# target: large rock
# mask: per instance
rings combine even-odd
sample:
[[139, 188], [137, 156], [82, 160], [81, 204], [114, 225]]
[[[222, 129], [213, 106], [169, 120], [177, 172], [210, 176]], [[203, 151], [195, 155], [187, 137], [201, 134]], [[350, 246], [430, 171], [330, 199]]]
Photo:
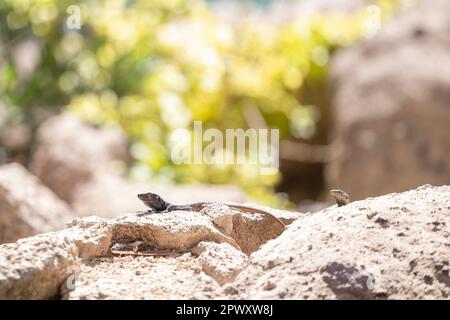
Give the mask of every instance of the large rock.
[[[0, 299], [47, 298], [80, 299], [249, 299], [349, 299], [358, 298], [419, 299], [450, 298], [450, 247], [448, 227], [450, 223], [450, 186], [434, 187], [427, 185], [411, 191], [353, 202], [343, 207], [332, 206], [321, 211], [300, 216], [277, 238], [267, 242], [249, 256], [244, 255], [233, 235], [234, 224], [228, 225], [239, 214], [212, 206], [201, 212], [176, 212], [146, 215], [129, 214], [113, 219], [93, 217], [78, 218], [68, 225], [68, 229], [19, 240], [15, 243], [0, 245]], [[154, 252], [149, 256], [112, 256], [110, 249], [115, 243], [129, 243], [141, 241]], [[258, 233], [270, 233], [272, 230], [259, 230]], [[260, 224], [263, 215], [253, 221]]]
[[16, 163], [0, 166], [0, 243], [7, 242], [11, 242], [21, 238], [55, 230], [64, 228], [66, 222], [70, 221], [72, 217], [71, 213], [67, 205], [61, 200], [50, 190], [46, 186], [42, 185], [38, 179], [32, 175], [22, 166]]
[[44, 299], [57, 298], [59, 294], [59, 285], [77, 270], [79, 261], [78, 254], [78, 249], [72, 240], [60, 232], [54, 232], [20, 240], [15, 243], [11, 243], [0, 245], [0, 299]]
[[204, 272], [216, 280], [221, 285], [232, 282], [235, 278], [246, 266], [248, 259], [247, 255], [226, 243], [201, 242], [198, 246], [192, 249], [192, 253], [198, 256]]
[[122, 131], [117, 128], [99, 128], [88, 125], [69, 113], [63, 113], [44, 122], [38, 129], [31, 166], [31, 171], [35, 174], [51, 189], [61, 198], [71, 203], [78, 187], [91, 180], [98, 172], [112, 171], [117, 162], [125, 162], [128, 158], [128, 150], [127, 141]]
[[345, 189], [356, 199], [393, 192], [402, 191], [426, 183], [440, 185], [450, 182], [450, 137], [448, 130], [450, 119], [450, 14], [450, 2], [446, 0], [423, 0], [419, 5], [397, 16], [381, 30], [377, 36], [337, 55], [334, 59], [331, 72], [334, 92], [335, 131], [332, 135], [334, 144], [334, 159], [327, 169], [328, 185]]
[[423, 299], [442, 299], [450, 297], [450, 243], [448, 227], [450, 223], [450, 186], [434, 187], [427, 185], [411, 191], [353, 202], [343, 207], [332, 207], [299, 218], [277, 239], [268, 242], [250, 256], [249, 266], [238, 275], [234, 283], [240, 299]]
[[178, 299], [213, 299], [220, 286], [215, 280], [203, 272], [200, 261], [189, 253], [184, 253], [161, 257], [133, 257], [129, 256], [119, 257], [107, 257], [93, 258], [87, 263], [81, 264], [78, 270], [68, 282], [64, 282], [61, 289], [61, 298], [73, 300], [124, 299], [130, 300], [135, 299]]
[[[149, 299], [212, 298], [224, 283], [230, 282], [245, 267], [246, 257], [234, 236], [234, 218], [238, 216], [248, 216], [247, 223], [253, 225], [253, 230], [259, 230], [268, 241], [274, 233], [273, 229], [281, 232], [277, 223], [269, 224], [265, 215], [257, 214], [240, 213], [230, 209], [225, 210], [219, 205], [212, 205], [199, 212], [177, 211], [155, 214], [126, 214], [114, 219], [94, 217], [77, 218], [69, 224], [67, 229], [20, 240], [15, 243], [0, 245], [0, 299], [34, 299], [53, 298], [59, 295], [67, 299], [103, 299], [144, 298]], [[113, 257], [109, 249], [116, 244], [133, 243], [140, 240], [147, 247], [165, 253], [161, 256]], [[201, 257], [197, 258], [190, 254], [191, 250]], [[239, 239], [247, 238], [252, 241], [251, 237], [240, 235]], [[247, 243], [247, 247], [255, 246]]]

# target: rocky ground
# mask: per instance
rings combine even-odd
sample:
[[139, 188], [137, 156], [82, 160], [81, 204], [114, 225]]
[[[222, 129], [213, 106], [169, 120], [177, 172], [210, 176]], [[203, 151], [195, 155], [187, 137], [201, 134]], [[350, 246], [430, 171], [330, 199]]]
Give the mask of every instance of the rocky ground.
[[[274, 219], [264, 215], [244, 213], [224, 205], [209, 205], [200, 212], [179, 211], [156, 214], [128, 213], [115, 218], [86, 217], [75, 219], [63, 230], [43, 234], [0, 245], [0, 298], [5, 299], [206, 299], [432, 299], [447, 299], [450, 294], [449, 258], [450, 254], [450, 186], [437, 187], [426, 185], [413, 190], [354, 202], [342, 207], [333, 206], [314, 213], [298, 213], [267, 209], [286, 223], [284, 230]], [[142, 242], [133, 255], [114, 255], [110, 248], [117, 243], [131, 243], [136, 241]]]
[[[38, 128], [33, 145], [33, 153], [28, 168], [15, 163], [0, 165], [0, 299], [326, 299], [448, 299], [450, 294], [450, 185], [448, 82], [449, 34], [449, 2], [445, 0], [422, 0], [419, 5], [393, 19], [377, 36], [337, 55], [331, 69], [335, 129], [331, 146], [333, 155], [326, 172], [329, 188], [338, 186], [348, 191], [355, 201], [343, 207], [330, 206], [324, 201], [303, 206], [299, 213], [261, 207], [285, 222], [285, 228], [271, 216], [234, 210], [226, 204], [246, 202], [246, 194], [232, 186], [165, 186], [156, 183], [146, 184], [130, 181], [123, 173], [130, 158], [126, 137], [116, 128], [93, 127], [66, 113], [50, 118]], [[152, 191], [175, 203], [215, 201], [200, 212], [180, 211], [157, 214], [142, 214], [145, 208], [135, 194]], [[116, 246], [132, 243], [135, 248], [129, 255], [118, 255]], [[411, 189], [401, 193], [387, 193]]]

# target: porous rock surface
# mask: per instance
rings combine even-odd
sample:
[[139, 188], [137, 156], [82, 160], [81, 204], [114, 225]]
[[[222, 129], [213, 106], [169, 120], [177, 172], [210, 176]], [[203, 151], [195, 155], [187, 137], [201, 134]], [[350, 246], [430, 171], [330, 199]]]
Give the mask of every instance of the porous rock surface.
[[[265, 242], [279, 235], [282, 231], [277, 223], [267, 223], [264, 215], [243, 213], [237, 213], [232, 210], [217, 210], [213, 205], [200, 212], [180, 211], [149, 214], [144, 212], [125, 214], [114, 219], [101, 218], [94, 216], [74, 219], [66, 230], [23, 239], [11, 244], [0, 245], [0, 299], [12, 299], [23, 298], [38, 299], [60, 297], [70, 299], [120, 299], [125, 298], [148, 299], [187, 298], [212, 297], [213, 291], [220, 289], [220, 284], [231, 281], [243, 268], [245, 261], [244, 254], [233, 237], [233, 215], [255, 216], [247, 219], [247, 224], [252, 224], [266, 236]], [[130, 243], [140, 241], [157, 250], [169, 250], [169, 254], [160, 256], [116, 257], [111, 254], [110, 247], [117, 243]], [[229, 266], [219, 266], [219, 261], [213, 262], [214, 256], [220, 260], [225, 256], [229, 261]], [[201, 258], [197, 259], [189, 251], [195, 247]], [[228, 246], [216, 247], [206, 243], [228, 244]], [[199, 252], [200, 248], [204, 248], [206, 252]], [[221, 213], [226, 217], [220, 220]], [[140, 288], [136, 287], [138, 283], [142, 284]], [[232, 225], [224, 225], [230, 221]]]
[[[238, 213], [233, 209], [225, 210], [224, 205], [210, 206], [200, 212], [177, 211], [157, 214], [128, 214], [112, 219], [93, 217], [77, 218], [64, 230], [19, 240], [15, 243], [0, 245], [0, 298], [7, 299], [16, 298], [117, 299], [313, 299], [447, 299], [450, 294], [449, 258], [450, 254], [450, 187], [425, 185], [414, 190], [354, 202], [342, 207], [333, 206], [317, 212], [300, 215], [275, 238], [266, 238], [261, 246], [246, 254], [234, 236], [237, 216], [256, 216], [247, 222], [260, 226], [255, 229], [264, 234], [271, 234], [278, 224], [264, 222], [265, 215]], [[109, 248], [116, 243], [129, 243], [141, 241], [157, 250], [166, 250], [165, 254], [145, 256], [113, 256]], [[239, 238], [253, 241], [251, 236], [243, 234]], [[259, 229], [266, 224], [266, 230]]]
[[354, 202], [342, 207], [332, 207], [301, 217], [291, 224], [281, 236], [267, 243], [251, 255], [249, 266], [236, 279], [234, 283], [241, 293], [239, 298], [263, 299], [434, 299], [444, 299], [450, 297], [450, 278], [449, 274], [450, 250], [450, 186], [434, 187], [426, 185], [415, 190]]
[[246, 266], [248, 259], [247, 255], [227, 243], [217, 243], [202, 241], [199, 245], [192, 249], [192, 253], [199, 256], [199, 260], [202, 266], [202, 270], [217, 281], [221, 285], [232, 282], [234, 279]]
[[21, 238], [64, 228], [65, 224], [72, 219], [71, 211], [67, 205], [62, 201], [50, 190], [46, 186], [42, 185], [38, 179], [27, 171], [23, 166], [17, 163], [8, 164], [0, 166], [0, 243], [7, 242], [11, 242]]

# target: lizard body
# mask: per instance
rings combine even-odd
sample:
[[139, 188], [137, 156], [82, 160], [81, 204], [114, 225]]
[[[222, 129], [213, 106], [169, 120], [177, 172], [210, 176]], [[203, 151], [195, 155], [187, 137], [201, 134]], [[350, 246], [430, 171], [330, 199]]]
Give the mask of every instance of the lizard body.
[[349, 203], [350, 203], [350, 198], [348, 194], [345, 191], [337, 189], [333, 189], [335, 190], [330, 190], [330, 194], [334, 197], [338, 206], [339, 207], [343, 206]]
[[[202, 210], [205, 205], [212, 204], [212, 202], [200, 202], [182, 205], [172, 204], [166, 201], [157, 194], [149, 192], [136, 195], [140, 200], [148, 207], [155, 212], [169, 212], [178, 210], [185, 211], [193, 211], [198, 212]], [[273, 218], [280, 224], [285, 228], [285, 225], [280, 219], [269, 212], [264, 210], [238, 204], [231, 204], [225, 203], [228, 207], [236, 209], [248, 213], [258, 213], [269, 216]], [[331, 195], [335, 198], [338, 207], [340, 207], [350, 203], [350, 197], [345, 191], [341, 190], [330, 190]]]
[[[186, 211], [194, 211], [199, 212], [205, 205], [212, 204], [212, 202], [200, 202], [189, 204], [180, 205], [172, 204], [168, 202], [163, 199], [158, 195], [154, 193], [149, 192], [149, 193], [138, 194], [138, 197], [144, 204], [155, 212], [167, 212], [179, 210]], [[237, 204], [228, 204], [224, 203], [229, 207], [243, 211], [247, 213], [258, 213], [269, 216], [273, 218], [280, 224], [285, 228], [285, 225], [280, 219], [269, 212], [264, 210]]]

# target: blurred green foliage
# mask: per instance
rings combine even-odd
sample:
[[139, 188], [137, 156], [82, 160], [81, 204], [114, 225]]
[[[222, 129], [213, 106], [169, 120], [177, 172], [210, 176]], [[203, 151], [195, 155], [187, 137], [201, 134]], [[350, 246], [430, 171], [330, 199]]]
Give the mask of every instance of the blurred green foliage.
[[[0, 4], [0, 19], [2, 51], [0, 58], [0, 108], [25, 119], [37, 108], [58, 108], [64, 106], [95, 124], [121, 126], [129, 136], [134, 163], [130, 171], [132, 176], [141, 180], [160, 179], [176, 182], [236, 183], [260, 200], [273, 203], [276, 199], [270, 191], [281, 177], [260, 175], [258, 169], [250, 166], [216, 165], [174, 165], [170, 160], [171, 132], [178, 127], [192, 130], [193, 120], [202, 120], [205, 128], [247, 128], [255, 125], [280, 128], [281, 139], [292, 137], [308, 140], [314, 135], [319, 116], [316, 106], [303, 105], [299, 102], [303, 83], [310, 77], [324, 78], [331, 53], [337, 48], [348, 46], [367, 34], [371, 26], [373, 12], [365, 9], [352, 14], [336, 13], [316, 16], [277, 26], [255, 19], [245, 19], [232, 26], [217, 19], [202, 1], [164, 0], [86, 0], [82, 1], [58, 0], [3, 0]], [[15, 54], [18, 44], [31, 40], [38, 53], [37, 64], [31, 75], [22, 70]], [[69, 30], [66, 23], [73, 14], [68, 8], [75, 4], [81, 11], [81, 30]], [[375, 2], [381, 9], [381, 20], [385, 19], [395, 10], [398, 1], [384, 0]]]

